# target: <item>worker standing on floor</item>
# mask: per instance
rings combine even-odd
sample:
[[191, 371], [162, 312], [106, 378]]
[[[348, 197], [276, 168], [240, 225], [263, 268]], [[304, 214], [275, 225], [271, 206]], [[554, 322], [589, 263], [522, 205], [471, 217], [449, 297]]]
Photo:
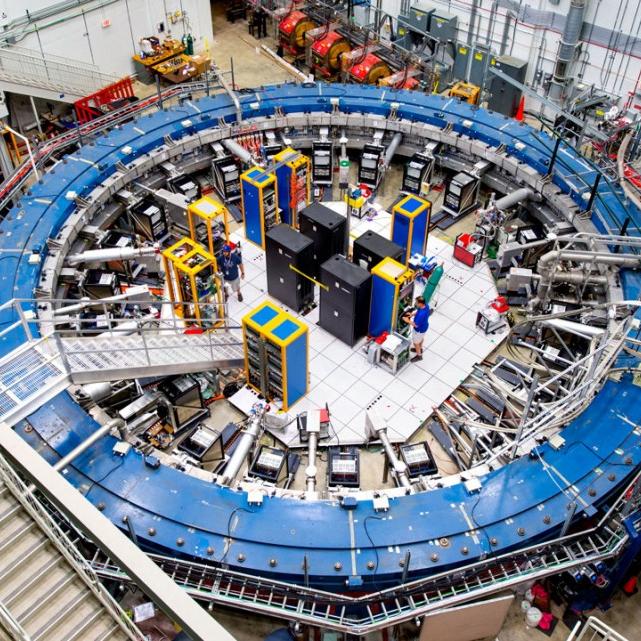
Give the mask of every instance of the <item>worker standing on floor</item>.
[[417, 354], [410, 361], [415, 362], [422, 360], [423, 346], [424, 337], [429, 325], [430, 309], [422, 295], [415, 299], [416, 310], [411, 318], [412, 326], [412, 338], [413, 348], [410, 349]]
[[242, 257], [239, 251], [232, 252], [232, 247], [226, 243], [223, 247], [221, 263], [220, 266], [223, 276], [225, 291], [225, 298], [227, 295], [227, 286], [229, 286], [233, 292], [236, 292], [238, 300], [242, 303], [243, 297], [240, 288], [240, 280], [245, 278], [244, 266], [242, 262]]

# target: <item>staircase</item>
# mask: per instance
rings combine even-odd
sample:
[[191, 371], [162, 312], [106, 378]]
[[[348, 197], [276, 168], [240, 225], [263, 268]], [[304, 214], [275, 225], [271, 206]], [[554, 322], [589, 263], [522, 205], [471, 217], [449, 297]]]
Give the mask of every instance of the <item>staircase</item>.
[[144, 637], [106, 591], [69, 540], [61, 532], [44, 509], [31, 494], [21, 496], [10, 478], [0, 468], [0, 639], [11, 639], [15, 641], [142, 641]]
[[119, 80], [118, 76], [101, 72], [97, 66], [78, 60], [58, 56], [44, 55], [39, 51], [17, 46], [0, 48], [0, 88], [7, 91], [49, 99], [73, 102]]

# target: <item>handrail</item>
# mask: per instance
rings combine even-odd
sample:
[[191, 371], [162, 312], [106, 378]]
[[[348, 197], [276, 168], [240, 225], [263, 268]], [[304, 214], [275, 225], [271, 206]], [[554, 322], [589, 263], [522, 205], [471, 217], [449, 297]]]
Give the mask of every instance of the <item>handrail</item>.
[[31, 641], [31, 638], [20, 624], [6, 607], [0, 599], [0, 628], [4, 628], [12, 637], [16, 641]]
[[38, 500], [4, 457], [0, 454], [0, 478], [23, 508], [46, 534], [53, 544], [75, 570], [81, 579], [110, 614], [131, 641], [145, 641], [146, 638], [134, 623], [127, 616], [118, 603], [113, 599], [91, 567], [49, 513]]

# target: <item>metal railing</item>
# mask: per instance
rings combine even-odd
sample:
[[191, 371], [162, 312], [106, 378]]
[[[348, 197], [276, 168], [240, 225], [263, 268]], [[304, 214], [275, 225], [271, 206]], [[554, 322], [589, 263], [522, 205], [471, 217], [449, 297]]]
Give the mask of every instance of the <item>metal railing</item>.
[[566, 641], [628, 641], [628, 639], [616, 631], [608, 625], [596, 617], [590, 616], [582, 628], [580, 621], [571, 632]]
[[127, 616], [118, 603], [111, 597], [90, 565], [48, 512], [29, 489], [27, 485], [18, 475], [6, 459], [0, 454], [0, 478], [11, 493], [46, 535], [64, 558], [74, 569], [83, 582], [128, 637], [133, 641], [145, 641], [146, 638], [134, 623]]
[[[228, 361], [242, 357], [242, 340], [237, 331], [241, 327], [228, 321], [226, 303], [192, 303], [186, 304], [156, 299], [129, 301], [116, 297], [112, 302], [68, 299], [13, 299], [0, 306], [0, 313], [13, 314], [15, 320], [9, 320], [0, 333], [0, 339], [20, 330], [25, 336], [22, 345], [0, 359], [0, 416], [5, 411], [12, 410], [31, 393], [37, 393], [37, 387], [65, 375], [71, 380], [77, 372], [96, 371], [105, 370], [114, 369], [114, 362], [110, 355], [121, 358], [126, 354], [130, 354], [137, 368], [158, 366], [167, 362], [159, 357], [172, 350], [184, 350], [186, 346], [192, 348], [185, 356], [185, 362]], [[143, 316], [118, 317], [113, 315], [127, 306], [131, 308], [134, 304], [150, 312]], [[80, 318], [80, 311], [95, 309], [102, 312], [104, 327], [96, 327], [96, 318]], [[47, 308], [51, 313], [49, 318], [37, 317], [33, 311], [37, 305], [42, 312]], [[186, 308], [194, 314], [198, 311], [200, 318], [181, 315], [179, 311]]]
[[5, 606], [1, 599], [0, 601], [0, 630], [4, 630], [16, 641], [31, 641], [31, 639], [24, 629], [11, 613]]
[[9, 81], [26, 86], [33, 86], [83, 96], [94, 92], [101, 88], [113, 83], [119, 79], [118, 75], [101, 72], [98, 66], [74, 59], [57, 56], [45, 55], [38, 51], [16, 46], [0, 48], [0, 79]]
[[[400, 585], [355, 597], [251, 575], [219, 567], [151, 554], [151, 558], [196, 600], [234, 607], [312, 625], [354, 634], [365, 634], [407, 621], [442, 608], [460, 604], [513, 587], [524, 582], [567, 571], [616, 556], [627, 543], [628, 535], [623, 516], [639, 508], [639, 493], [630, 491], [638, 488], [639, 477], [638, 473], [594, 527], [559, 538], [530, 546]], [[118, 566], [96, 549], [89, 562], [100, 577], [128, 582], [129, 578]]]

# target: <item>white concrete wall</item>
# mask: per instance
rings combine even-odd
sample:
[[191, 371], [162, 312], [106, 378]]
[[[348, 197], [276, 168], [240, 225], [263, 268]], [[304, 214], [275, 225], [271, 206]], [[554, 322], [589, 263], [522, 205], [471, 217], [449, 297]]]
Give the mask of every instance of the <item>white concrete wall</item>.
[[[618, 51], [623, 48], [628, 38], [641, 37], [641, 0], [589, 0], [584, 21], [619, 33], [618, 43], [615, 36], [610, 45], [582, 43], [580, 62], [575, 68], [576, 74], [581, 74], [584, 82], [595, 85], [613, 95], [621, 96], [624, 104], [635, 86], [641, 73], [641, 57], [624, 55]], [[523, 22], [511, 27], [508, 43], [507, 53], [530, 62], [528, 82], [533, 80], [536, 62], [540, 55], [540, 68], [546, 73], [552, 72], [561, 34], [553, 29], [535, 28]], [[436, 8], [458, 16], [459, 40], [467, 43], [472, 0], [428, 0], [410, 3]], [[571, 0], [561, 0], [557, 3], [546, 0], [533, 0], [521, 3], [541, 11], [552, 11], [564, 17], [568, 12]], [[475, 40], [485, 42], [493, 0], [481, 0]], [[499, 6], [492, 41], [497, 50], [502, 36], [506, 10]], [[397, 15], [401, 4], [400, 0], [383, 0], [383, 10], [393, 15]]]
[[[109, 3], [102, 1], [103, 7], [96, 8], [99, 3], [91, 1], [36, 22], [38, 31], [18, 39], [17, 45], [53, 55], [75, 59], [95, 64], [103, 71], [121, 76], [133, 73], [132, 54], [137, 53], [138, 39], [143, 36], [155, 35], [164, 36], [170, 29], [173, 36], [180, 39], [188, 28], [195, 40], [194, 47], [196, 53], [210, 48], [213, 39], [210, 4], [209, 0], [113, 0]], [[27, 8], [32, 15], [39, 10], [63, 4], [57, 0], [0, 0], [0, 11], [5, 13], [8, 21], [23, 17]], [[180, 11], [186, 14], [187, 20], [170, 24], [167, 14]], [[161, 22], [165, 22], [165, 34], [159, 34], [156, 27]], [[109, 27], [101, 26], [104, 20], [112, 21]]]

